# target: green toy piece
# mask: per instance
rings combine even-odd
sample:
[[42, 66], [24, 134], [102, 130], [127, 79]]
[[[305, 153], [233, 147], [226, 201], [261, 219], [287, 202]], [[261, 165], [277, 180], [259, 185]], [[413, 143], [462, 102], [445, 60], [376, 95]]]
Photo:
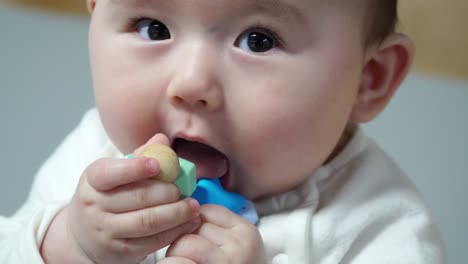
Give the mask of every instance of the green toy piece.
[[181, 158], [179, 158], [179, 167], [180, 167], [178, 176], [177, 177], [174, 181], [173, 183], [178, 187], [182, 196], [187, 197], [191, 196], [192, 194], [195, 190], [197, 182], [195, 164], [191, 162]]

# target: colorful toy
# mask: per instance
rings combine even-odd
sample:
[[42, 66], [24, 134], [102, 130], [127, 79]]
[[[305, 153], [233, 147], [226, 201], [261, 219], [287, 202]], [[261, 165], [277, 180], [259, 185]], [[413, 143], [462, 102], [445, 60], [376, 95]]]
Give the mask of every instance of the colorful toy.
[[257, 224], [258, 220], [258, 216], [255, 210], [255, 208], [252, 202], [247, 200], [244, 196], [233, 192], [226, 191], [222, 186], [219, 179], [207, 179], [200, 179], [197, 184], [197, 186], [192, 196], [195, 199], [202, 205], [205, 204], [214, 204], [226, 207], [233, 212], [241, 216], [248, 221], [253, 224]]
[[[226, 207], [233, 212], [241, 216], [253, 224], [258, 223], [258, 217], [254, 207], [253, 203], [249, 201], [242, 195], [224, 190], [218, 178], [214, 179], [202, 178], [197, 182], [195, 164], [182, 158], [178, 158], [176, 153], [168, 146], [161, 144], [154, 144], [146, 147], [140, 155], [153, 158], [159, 161], [161, 170], [159, 174], [154, 176], [156, 179], [166, 182], [173, 182], [179, 189], [183, 197], [191, 197], [197, 200], [201, 205], [206, 204], [214, 204]], [[133, 157], [130, 155], [125, 158]]]
[[144, 148], [140, 155], [146, 157], [150, 157], [158, 160], [160, 167], [160, 171], [158, 175], [154, 175], [156, 179], [166, 182], [173, 182], [179, 174], [179, 167], [177, 154], [169, 146], [162, 144], [152, 144]]
[[155, 144], [147, 146], [141, 153], [140, 156], [155, 158], [160, 164], [160, 173], [156, 175], [153, 178], [166, 182], [174, 183], [179, 189], [183, 197], [188, 197], [195, 191], [196, 185], [195, 165], [191, 162], [177, 157], [177, 154], [168, 146], [161, 144]]

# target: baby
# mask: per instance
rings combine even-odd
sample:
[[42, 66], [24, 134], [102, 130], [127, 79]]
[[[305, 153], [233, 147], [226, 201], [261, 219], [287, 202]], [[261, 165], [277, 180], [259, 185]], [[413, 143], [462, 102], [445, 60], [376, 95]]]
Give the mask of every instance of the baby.
[[[414, 54], [413, 44], [408, 37], [394, 31], [396, 20], [396, 0], [138, 0], [87, 0], [91, 17], [89, 39], [90, 58], [97, 109], [89, 110], [80, 124], [65, 140], [38, 173], [27, 203], [10, 219], [0, 219], [0, 258], [9, 263], [122, 263], [199, 264], [239, 263], [246, 264], [274, 263], [278, 264], [325, 263], [444, 263], [445, 257], [435, 222], [422, 199], [403, 172], [374, 142], [365, 136], [359, 124], [372, 120], [385, 108], [409, 70]], [[175, 184], [151, 179], [161, 168], [157, 160], [139, 155], [144, 147], [156, 143], [169, 145], [179, 156], [196, 164], [197, 178], [218, 178], [226, 190], [241, 194], [254, 203], [260, 219], [255, 226], [222, 206], [202, 205], [192, 198], [182, 198]], [[135, 154], [133, 159], [124, 159], [125, 154]]]

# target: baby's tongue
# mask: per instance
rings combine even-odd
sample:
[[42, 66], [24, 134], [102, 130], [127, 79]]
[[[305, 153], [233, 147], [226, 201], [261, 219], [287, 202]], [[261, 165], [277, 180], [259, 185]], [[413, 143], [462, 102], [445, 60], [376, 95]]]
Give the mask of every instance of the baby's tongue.
[[217, 150], [207, 145], [201, 143], [189, 141], [182, 139], [177, 139], [174, 143], [174, 149], [179, 157], [183, 158], [192, 162], [196, 165], [196, 170], [197, 178], [219, 178], [223, 176], [227, 173], [228, 169], [228, 162], [227, 157]]

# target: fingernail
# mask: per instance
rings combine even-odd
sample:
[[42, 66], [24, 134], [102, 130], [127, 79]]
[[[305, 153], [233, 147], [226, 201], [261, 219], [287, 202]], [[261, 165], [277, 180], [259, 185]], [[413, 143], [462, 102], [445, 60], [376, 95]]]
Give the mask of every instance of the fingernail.
[[131, 159], [135, 157], [131, 154], [129, 154], [125, 156], [124, 159]]
[[199, 215], [200, 207], [200, 206], [197, 200], [196, 200], [192, 198], [186, 198], [187, 203], [189, 204], [192, 210], [192, 211], [196, 216]]
[[146, 166], [149, 173], [153, 174], [157, 173], [159, 169], [159, 165], [155, 159], [151, 158], [147, 158], [146, 162]]

